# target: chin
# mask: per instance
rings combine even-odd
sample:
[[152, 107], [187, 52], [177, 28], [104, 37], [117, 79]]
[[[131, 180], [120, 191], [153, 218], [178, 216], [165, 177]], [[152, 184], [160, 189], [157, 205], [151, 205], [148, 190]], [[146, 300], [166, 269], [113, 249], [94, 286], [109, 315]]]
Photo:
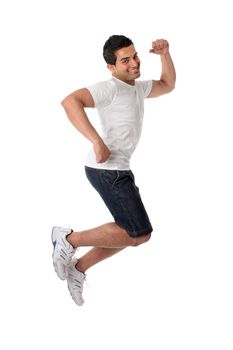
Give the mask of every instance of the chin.
[[135, 74], [133, 78], [131, 79], [134, 80], [140, 77], [141, 73], [140, 75], [140, 71], [139, 73]]

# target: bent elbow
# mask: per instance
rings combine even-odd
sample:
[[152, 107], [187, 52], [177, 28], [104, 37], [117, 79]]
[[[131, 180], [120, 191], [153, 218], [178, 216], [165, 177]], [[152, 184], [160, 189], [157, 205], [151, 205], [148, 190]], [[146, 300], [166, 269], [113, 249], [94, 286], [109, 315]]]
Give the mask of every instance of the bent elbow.
[[67, 106], [68, 102], [68, 97], [66, 97], [61, 101], [61, 105], [65, 108]]
[[170, 84], [166, 86], [166, 93], [169, 93], [175, 89], [175, 82], [174, 84]]
[[78, 97], [73, 94], [70, 94], [61, 101], [61, 104], [65, 109], [76, 106], [84, 107], [83, 103], [82, 102]]
[[61, 105], [62, 105], [64, 109], [67, 109], [71, 107], [75, 104], [77, 103], [73, 97], [73, 96], [70, 95], [66, 97], [61, 101]]
[[163, 92], [163, 94], [171, 93], [170, 92], [175, 89], [175, 82], [170, 81], [172, 82], [161, 80], [160, 81], [161, 88]]
[[170, 86], [169, 92], [173, 91], [175, 88], [175, 84], [171, 85], [173, 86]]

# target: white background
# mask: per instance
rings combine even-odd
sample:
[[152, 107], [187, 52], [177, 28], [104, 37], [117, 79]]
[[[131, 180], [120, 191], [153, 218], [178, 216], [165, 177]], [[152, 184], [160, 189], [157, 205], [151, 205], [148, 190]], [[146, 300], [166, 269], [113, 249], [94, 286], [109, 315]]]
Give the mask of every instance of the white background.
[[[179, 350], [233, 349], [232, 328], [233, 324], [232, 279], [233, 217], [232, 116], [232, 37], [230, 1], [124, 1], [41, 1], [1, 1], [0, 10], [1, 59], [0, 69], [1, 99], [0, 109], [1, 191], [1, 262], [1, 349], [83, 349], [114, 350], [118, 349]], [[177, 70], [177, 86], [171, 94], [146, 102], [143, 136], [132, 160], [132, 167], [145, 204], [154, 227], [153, 237], [148, 244], [135, 248], [129, 248], [89, 270], [88, 281], [84, 294], [86, 302], [83, 307], [76, 306], [70, 297], [65, 282], [60, 281], [54, 273], [51, 259], [52, 249], [50, 234], [52, 225], [68, 225], [79, 230], [92, 227], [111, 220], [111, 216], [85, 178], [83, 166], [90, 145], [70, 124], [60, 104], [61, 99], [74, 90], [110, 78], [102, 56], [102, 48], [105, 41], [111, 34], [123, 34], [132, 38], [142, 62], [142, 79], [158, 79], [160, 75], [160, 58], [148, 53], [152, 39], [165, 38], [170, 42], [170, 50]], [[88, 114], [98, 129], [97, 115], [94, 110]]]

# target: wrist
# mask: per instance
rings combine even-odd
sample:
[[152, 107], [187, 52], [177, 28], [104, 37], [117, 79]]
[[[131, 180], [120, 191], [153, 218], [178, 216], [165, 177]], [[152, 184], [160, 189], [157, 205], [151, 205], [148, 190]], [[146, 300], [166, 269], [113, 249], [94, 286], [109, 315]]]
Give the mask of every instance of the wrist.
[[160, 57], [161, 55], [161, 59], [162, 57], [166, 59], [166, 58], [170, 57], [169, 51], [165, 53], [161, 53]]
[[99, 144], [103, 143], [103, 141], [101, 137], [99, 136], [97, 136], [97, 137], [91, 140], [91, 141], [93, 145], [93, 146]]

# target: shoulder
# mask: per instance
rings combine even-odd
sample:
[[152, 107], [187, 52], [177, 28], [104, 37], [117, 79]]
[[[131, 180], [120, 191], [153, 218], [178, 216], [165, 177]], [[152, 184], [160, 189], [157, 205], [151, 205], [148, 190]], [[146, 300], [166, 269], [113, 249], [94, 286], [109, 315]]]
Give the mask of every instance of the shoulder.
[[152, 80], [136, 80], [135, 85], [136, 83], [136, 88], [143, 94], [144, 98], [147, 98], [150, 93], [152, 89]]
[[92, 93], [90, 94], [95, 94], [100, 93], [105, 95], [107, 94], [111, 94], [115, 92], [117, 88], [116, 85], [112, 79], [109, 79], [109, 80], [98, 82], [94, 84], [87, 87], [87, 89]]
[[91, 94], [94, 100], [96, 108], [97, 107], [102, 107], [106, 106], [110, 104], [114, 98], [117, 92], [117, 87], [113, 79], [109, 79], [109, 80], [99, 82], [93, 85], [87, 87], [87, 88]]

